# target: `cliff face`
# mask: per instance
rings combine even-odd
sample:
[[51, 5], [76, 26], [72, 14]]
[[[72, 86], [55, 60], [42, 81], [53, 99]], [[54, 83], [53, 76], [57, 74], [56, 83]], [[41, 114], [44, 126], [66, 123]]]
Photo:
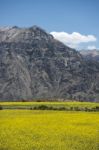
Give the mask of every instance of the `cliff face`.
[[9, 101], [10, 100], [16, 101], [21, 100], [31, 100], [36, 98], [41, 99], [55, 99], [59, 98], [64, 99], [77, 99], [83, 100], [98, 101], [99, 95], [99, 66], [97, 63], [84, 60], [79, 52], [66, 46], [60, 42], [56, 40], [49, 34], [40, 28], [36, 26], [29, 28], [19, 28], [15, 26], [15, 27], [0, 28], [0, 100], [5, 100]]

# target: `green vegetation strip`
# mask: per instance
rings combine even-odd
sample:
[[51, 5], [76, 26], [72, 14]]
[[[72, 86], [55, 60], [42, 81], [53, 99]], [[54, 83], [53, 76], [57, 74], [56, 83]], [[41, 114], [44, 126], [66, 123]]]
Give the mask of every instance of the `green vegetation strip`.
[[61, 110], [65, 111], [63, 110], [68, 111], [99, 111], [99, 103], [83, 102], [0, 102], [0, 110], [5, 109], [23, 109], [38, 110], [58, 110], [63, 111]]

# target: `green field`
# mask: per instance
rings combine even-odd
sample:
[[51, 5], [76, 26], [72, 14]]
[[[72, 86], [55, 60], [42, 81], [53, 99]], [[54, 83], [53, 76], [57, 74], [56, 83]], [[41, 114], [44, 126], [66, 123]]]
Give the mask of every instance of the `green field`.
[[18, 110], [1, 110], [0, 113], [0, 150], [98, 150], [99, 148], [99, 112], [89, 112], [73, 111], [69, 111], [37, 110], [20, 110], [16, 109]]

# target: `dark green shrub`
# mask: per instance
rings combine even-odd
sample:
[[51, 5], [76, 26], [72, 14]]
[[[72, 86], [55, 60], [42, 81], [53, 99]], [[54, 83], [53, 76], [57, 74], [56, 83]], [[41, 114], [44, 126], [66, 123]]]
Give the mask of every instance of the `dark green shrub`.
[[96, 111], [99, 111], [99, 106], [96, 106], [95, 110], [96, 108]]
[[48, 110], [48, 106], [45, 105], [41, 105], [37, 107], [38, 109], [43, 110]]
[[80, 111], [80, 108], [78, 107], [74, 107], [75, 112], [76, 111]]
[[72, 107], [70, 107], [71, 112], [74, 108]]
[[66, 110], [65, 107], [61, 107], [57, 109], [61, 111], [63, 110]]
[[0, 110], [4, 109], [3, 108], [0, 104]]
[[35, 108], [30, 107], [30, 110], [33, 110]]
[[48, 110], [53, 110], [53, 108], [54, 107], [50, 106], [49, 105]]

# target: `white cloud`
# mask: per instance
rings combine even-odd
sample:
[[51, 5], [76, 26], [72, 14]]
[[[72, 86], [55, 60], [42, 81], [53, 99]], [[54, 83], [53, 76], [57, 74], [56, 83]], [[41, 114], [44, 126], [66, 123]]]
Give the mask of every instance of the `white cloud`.
[[50, 35], [51, 33], [54, 37], [56, 39], [73, 48], [75, 48], [79, 46], [79, 44], [83, 43], [94, 42], [97, 40], [95, 36], [93, 35], [83, 35], [77, 32], [74, 32], [70, 34], [65, 32], [51, 32]]
[[87, 49], [91, 50], [96, 49], [96, 46], [92, 45], [87, 47], [89, 48]]

